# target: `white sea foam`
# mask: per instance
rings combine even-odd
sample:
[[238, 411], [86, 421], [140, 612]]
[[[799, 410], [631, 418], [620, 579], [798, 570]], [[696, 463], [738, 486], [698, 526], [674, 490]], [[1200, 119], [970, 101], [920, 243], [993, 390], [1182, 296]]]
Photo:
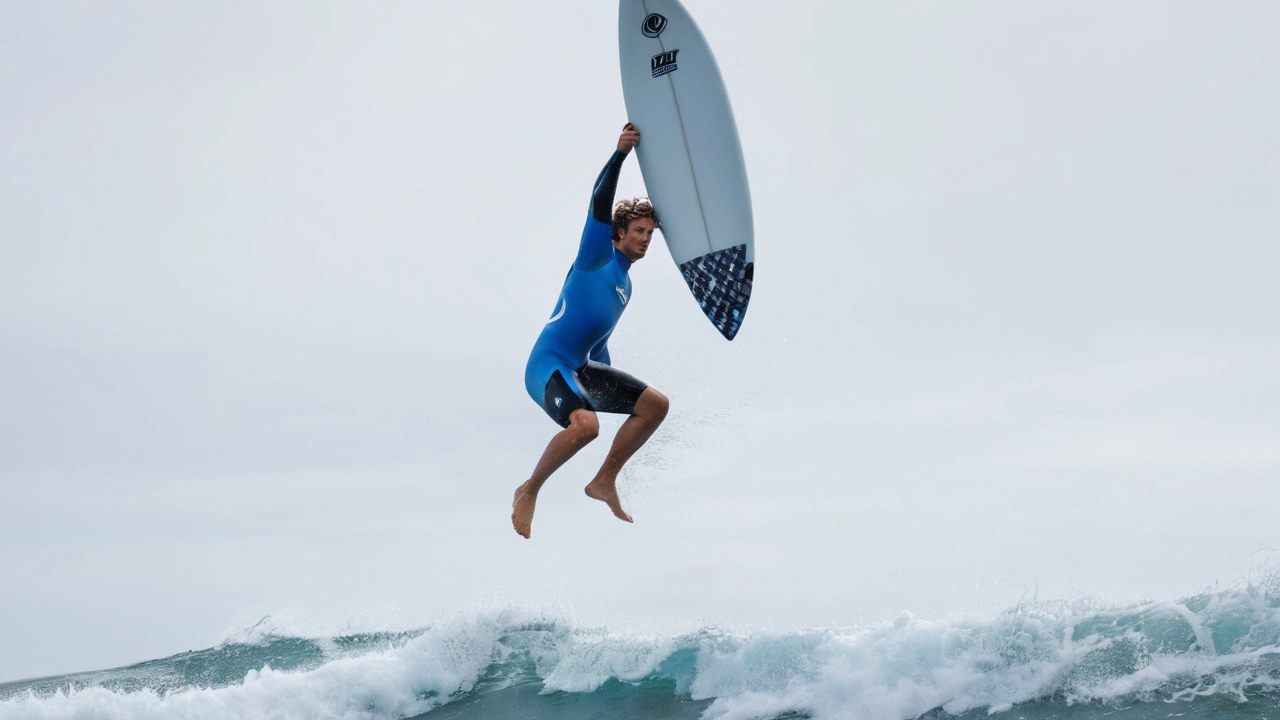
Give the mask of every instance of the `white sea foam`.
[[546, 689], [570, 692], [591, 692], [613, 677], [627, 682], [639, 680], [653, 673], [661, 662], [676, 648], [677, 640], [616, 635], [602, 630], [564, 632], [536, 655], [537, 674], [544, 682]]
[[454, 693], [469, 691], [485, 668], [503, 659], [499, 635], [512, 629], [507, 617], [490, 617], [448, 623], [432, 628], [398, 649], [328, 662], [313, 670], [289, 673], [266, 668], [250, 671], [239, 684], [216, 688], [188, 688], [166, 694], [147, 689], [135, 692], [116, 692], [95, 686], [40, 698], [32, 692], [0, 702], [0, 718], [18, 720], [43, 718], [167, 720], [185, 718], [211, 718], [344, 720], [405, 717], [428, 711]]
[[1267, 657], [1280, 658], [1280, 645], [1273, 644], [1245, 652], [1214, 654], [1208, 652], [1150, 657], [1141, 667], [1129, 672], [1123, 662], [1099, 668], [1104, 676], [1096, 681], [1072, 677], [1094, 655], [1135, 639], [1130, 632], [1116, 638], [1091, 637], [1072, 642], [1070, 619], [1014, 613], [988, 623], [937, 623], [908, 617], [867, 630], [756, 638], [732, 647], [701, 654], [693, 697], [717, 698], [704, 716], [717, 720], [745, 720], [801, 711], [821, 720], [913, 718], [938, 707], [954, 714], [979, 707], [997, 711], [1059, 692], [1071, 702], [1147, 699], [1163, 689], [1165, 701], [1187, 700], [1199, 695], [1222, 694], [1244, 700], [1244, 689], [1273, 690], [1280, 686], [1280, 677], [1258, 672], [1257, 661]]
[[398, 647], [329, 659], [315, 669], [287, 672], [262, 667], [227, 686], [113, 691], [98, 686], [44, 693], [29, 690], [0, 702], [0, 719], [57, 718], [280, 718], [377, 720], [410, 717], [430, 710], [462, 693], [497, 692], [517, 679], [540, 681], [544, 692], [592, 693], [612, 679], [634, 683], [659, 676], [675, 680], [676, 691], [711, 702], [703, 716], [712, 720], [747, 720], [800, 711], [820, 720], [900, 720], [940, 707], [952, 713], [981, 707], [996, 711], [1052, 695], [1069, 702], [1177, 702], [1213, 694], [1244, 701], [1250, 694], [1280, 692], [1280, 606], [1273, 592], [1242, 590], [1180, 601], [1114, 608], [1061, 605], [1024, 606], [985, 620], [930, 621], [905, 613], [879, 626], [745, 635], [710, 628], [679, 637], [629, 635], [583, 628], [533, 612], [488, 612], [455, 619], [432, 627]]

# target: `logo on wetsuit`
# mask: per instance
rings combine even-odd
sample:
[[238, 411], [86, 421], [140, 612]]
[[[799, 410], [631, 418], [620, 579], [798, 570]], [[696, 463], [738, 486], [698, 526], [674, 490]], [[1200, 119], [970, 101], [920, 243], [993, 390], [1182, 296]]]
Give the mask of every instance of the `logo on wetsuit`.
[[678, 69], [676, 62], [676, 57], [679, 50], [675, 49], [667, 52], [660, 53], [652, 57], [651, 62], [652, 76], [656, 78]]
[[626, 291], [624, 287], [620, 285], [616, 285], [615, 289], [624, 307], [628, 301], [628, 297]]
[[562, 317], [567, 307], [567, 301], [562, 297], [560, 298], [559, 309], [549, 320], [547, 324], [553, 323]]
[[642, 27], [642, 32], [646, 37], [653, 38], [657, 38], [665, 28], [667, 24], [667, 20], [664, 16], [654, 13], [648, 15], [644, 20]]

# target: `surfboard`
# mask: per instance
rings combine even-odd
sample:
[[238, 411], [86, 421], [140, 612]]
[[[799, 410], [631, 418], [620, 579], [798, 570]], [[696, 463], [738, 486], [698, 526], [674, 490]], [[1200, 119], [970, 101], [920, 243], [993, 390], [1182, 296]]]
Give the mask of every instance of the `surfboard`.
[[702, 32], [679, 0], [621, 0], [619, 14], [619, 48], [622, 84], [628, 117], [642, 137], [636, 151], [643, 177], [669, 251], [693, 295], [710, 321], [725, 338], [732, 341], [741, 327], [751, 295], [754, 270], [754, 231], [750, 191], [741, 145], [729, 97], [716, 60]]

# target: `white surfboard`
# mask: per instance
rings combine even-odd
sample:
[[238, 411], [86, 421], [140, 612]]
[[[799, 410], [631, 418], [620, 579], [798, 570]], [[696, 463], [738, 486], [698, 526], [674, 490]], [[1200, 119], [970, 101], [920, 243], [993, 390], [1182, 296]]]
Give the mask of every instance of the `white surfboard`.
[[622, 84], [629, 121], [638, 128], [642, 139], [636, 151], [646, 186], [672, 256], [704, 313], [727, 339], [732, 340], [740, 328], [750, 298], [754, 267], [754, 232], [750, 193], [740, 141], [728, 95], [715, 58], [698, 26], [678, 0], [620, 0], [619, 43]]

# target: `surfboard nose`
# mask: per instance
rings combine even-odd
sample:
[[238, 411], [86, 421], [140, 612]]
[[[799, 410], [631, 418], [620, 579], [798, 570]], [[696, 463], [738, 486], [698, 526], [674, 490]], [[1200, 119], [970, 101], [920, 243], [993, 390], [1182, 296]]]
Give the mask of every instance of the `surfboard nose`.
[[740, 328], [750, 299], [753, 277], [754, 263], [746, 260], [747, 245], [742, 244], [703, 255], [680, 265], [681, 272], [688, 286], [705, 314], [719, 332], [728, 340], [733, 340]]

